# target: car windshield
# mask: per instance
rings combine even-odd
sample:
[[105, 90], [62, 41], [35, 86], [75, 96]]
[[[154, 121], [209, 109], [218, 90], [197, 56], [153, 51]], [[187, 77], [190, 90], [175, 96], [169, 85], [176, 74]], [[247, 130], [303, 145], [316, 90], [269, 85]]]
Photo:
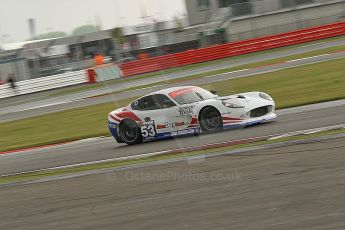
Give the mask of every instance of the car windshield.
[[215, 98], [216, 96], [208, 91], [198, 87], [187, 87], [189, 88], [185, 88], [174, 91], [168, 94], [174, 99], [174, 100], [180, 104], [188, 104], [204, 100]]

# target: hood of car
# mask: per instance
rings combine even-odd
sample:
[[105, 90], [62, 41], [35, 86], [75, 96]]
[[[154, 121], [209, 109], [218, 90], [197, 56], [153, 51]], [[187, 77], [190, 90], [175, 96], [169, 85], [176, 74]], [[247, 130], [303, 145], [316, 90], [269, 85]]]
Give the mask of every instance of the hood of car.
[[263, 106], [272, 105], [274, 106], [274, 102], [258, 97], [256, 97], [252, 95], [238, 94], [240, 95], [233, 95], [221, 97], [216, 98], [219, 100], [225, 101], [241, 106], [249, 110], [259, 107]]
[[239, 95], [232, 95], [219, 97], [215, 98], [221, 100], [234, 99], [247, 99], [251, 97], [249, 96], [248, 96], [241, 94], [237, 94]]

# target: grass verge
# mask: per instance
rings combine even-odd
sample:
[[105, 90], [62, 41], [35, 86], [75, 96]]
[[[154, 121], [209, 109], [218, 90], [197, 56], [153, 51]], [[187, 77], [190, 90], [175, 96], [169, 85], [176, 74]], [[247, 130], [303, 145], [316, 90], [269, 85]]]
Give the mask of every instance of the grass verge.
[[[345, 36], [341, 36], [337, 37], [321, 40], [284, 47], [263, 51], [247, 54], [232, 57], [221, 59], [185, 66], [150, 73], [124, 78], [112, 80], [104, 83], [91, 84], [87, 85], [83, 84], [83, 85], [74, 86], [54, 91], [50, 96], [51, 97], [60, 96], [68, 94], [80, 92], [99, 88], [104, 86], [105, 83], [110, 85], [142, 79], [158, 76], [165, 74], [176, 73], [196, 68], [209, 66], [240, 59], [281, 51], [285, 51], [291, 49], [303, 46], [315, 44], [323, 42], [327, 42], [340, 40], [344, 40]], [[328, 48], [314, 51], [302, 54], [290, 56], [290, 60], [294, 58], [303, 58], [309, 56], [317, 55], [341, 49], [337, 46], [337, 47]], [[262, 62], [261, 62], [256, 65], [241, 66], [240, 68], [246, 68], [279, 62], [288, 59], [274, 59]], [[233, 70], [239, 69], [238, 67]]]
[[[339, 59], [331, 61], [283, 70], [265, 74], [213, 83], [201, 86], [207, 89], [217, 89], [220, 95], [227, 95], [249, 91], [263, 91], [272, 95], [276, 102], [278, 109], [301, 105], [345, 98], [345, 93], [344, 89], [345, 81], [345, 59]], [[95, 136], [102, 136], [109, 135], [107, 124], [107, 114], [114, 109], [128, 104], [133, 99], [128, 99], [123, 101], [107, 103], [69, 110], [15, 121], [0, 123], [0, 151], [15, 149], [61, 142]]]
[[142, 159], [126, 160], [95, 164], [82, 166], [78, 166], [65, 169], [57, 169], [49, 170], [38, 172], [34, 172], [22, 174], [0, 177], [0, 184], [19, 182], [42, 179], [44, 178], [56, 176], [61, 176], [83, 172], [87, 171], [103, 169], [108, 169], [125, 166], [144, 163], [148, 163], [156, 161], [167, 160], [177, 158], [183, 158], [194, 157], [200, 155], [208, 155], [220, 153], [237, 149], [257, 146], [261, 146], [270, 144], [281, 143], [291, 141], [302, 140], [314, 138], [322, 136], [340, 134], [345, 133], [345, 129], [336, 129], [338, 130], [325, 131], [317, 133], [300, 135], [277, 139], [271, 140], [253, 142], [248, 144], [243, 144], [232, 146], [215, 148], [204, 150], [193, 151], [185, 153], [173, 153], [165, 155], [160, 155], [143, 158]]
[[[129, 88], [114, 92], [115, 94], [147, 87], [151, 87], [157, 85], [166, 84], [170, 84], [200, 78], [207, 76], [215, 75], [244, 69], [248, 69], [258, 67], [275, 64], [287, 61], [299, 59], [309, 57], [326, 54], [338, 51], [344, 51], [345, 49], [345, 45], [343, 46], [338, 46], [315, 51], [313, 51], [301, 54], [288, 56], [286, 57], [257, 62], [228, 68], [217, 70], [206, 72], [185, 77], [176, 79], [162, 81], [152, 84], [137, 86]], [[107, 93], [102, 95], [101, 96], [112, 94], [114, 93]]]

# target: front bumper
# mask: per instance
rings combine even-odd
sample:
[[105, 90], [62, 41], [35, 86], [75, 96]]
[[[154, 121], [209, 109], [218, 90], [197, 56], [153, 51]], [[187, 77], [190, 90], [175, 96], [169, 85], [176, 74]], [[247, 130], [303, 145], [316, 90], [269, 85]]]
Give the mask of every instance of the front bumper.
[[118, 143], [124, 143], [120, 137], [118, 135], [118, 125], [119, 124], [115, 123], [109, 121], [108, 123], [108, 127], [110, 132], [115, 139]]

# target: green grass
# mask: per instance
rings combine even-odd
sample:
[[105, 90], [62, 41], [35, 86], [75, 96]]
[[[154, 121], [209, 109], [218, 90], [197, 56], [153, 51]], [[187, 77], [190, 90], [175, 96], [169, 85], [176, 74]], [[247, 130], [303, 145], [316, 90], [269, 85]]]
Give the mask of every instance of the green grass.
[[207, 76], [220, 74], [238, 70], [247, 69], [268, 65], [270, 65], [286, 61], [303, 58], [320, 55], [329, 53], [337, 51], [341, 51], [345, 50], [345, 45], [339, 46], [318, 50], [305, 53], [301, 54], [293, 55], [285, 57], [257, 62], [238, 66], [217, 70], [206, 72], [185, 77], [176, 79], [168, 80], [161, 81], [154, 83], [132, 87], [109, 93], [102, 94], [97, 96], [111, 95], [110, 94], [116, 95], [116, 94], [125, 92], [159, 85], [164, 84], [170, 84], [200, 78]]
[[[263, 91], [272, 95], [277, 104], [277, 108], [283, 108], [300, 105], [345, 98], [345, 59], [339, 59], [331, 61], [283, 70], [265, 74], [213, 83], [201, 86], [207, 89], [217, 89], [220, 96], [249, 91]], [[60, 142], [101, 135], [108, 135], [107, 120], [107, 114], [114, 109], [128, 104], [131, 99], [127, 99], [116, 103], [108, 103], [64, 111], [10, 122], [0, 123], [0, 151], [26, 147]]]
[[56, 143], [103, 135], [109, 135], [107, 128], [107, 117], [108, 113], [118, 107], [126, 106], [132, 99], [128, 99], [114, 103], [107, 103], [86, 107], [68, 110], [40, 116], [8, 122], [0, 123], [1, 136], [0, 141], [0, 151], [11, 149]]
[[[339, 37], [331, 38], [312, 42], [299, 44], [291, 46], [284, 47], [268, 50], [247, 54], [216, 60], [185, 66], [144, 74], [130, 77], [112, 80], [102, 83], [91, 84], [75, 86], [70, 87], [54, 91], [50, 96], [51, 97], [60, 96], [73, 93], [95, 89], [102, 87], [106, 84], [110, 85], [142, 79], [158, 76], [164, 74], [175, 73], [197, 68], [202, 67], [209, 66], [240, 59], [245, 58], [281, 51], [292, 49], [298, 47], [304, 46], [309, 44], [313, 44], [321, 42], [326, 42], [340, 40], [344, 40], [345, 36], [341, 36]], [[290, 60], [296, 58], [302, 58], [310, 56], [317, 55], [337, 50], [344, 49], [344, 46], [338, 46], [336, 47], [328, 48], [305, 53], [297, 55], [289, 56]], [[261, 65], [270, 64], [288, 59], [274, 59], [266, 61], [252, 64], [236, 67], [233, 68], [236, 69], [247, 68]]]
[[200, 78], [207, 76], [215, 75], [244, 69], [248, 69], [262, 66], [275, 64], [278, 63], [291, 60], [303, 58], [320, 55], [330, 53], [332, 52], [345, 50], [345, 45], [341, 46], [338, 46], [309, 52], [301, 54], [293, 55], [281, 58], [274, 59], [258, 62], [228, 68], [217, 70], [206, 72], [185, 77], [177, 79], [167, 80], [162, 81], [151, 84], [137, 86], [129, 88], [114, 92], [115, 93], [108, 93], [101, 95], [100, 96], [125, 92], [127, 91], [134, 90], [157, 85], [175, 83], [190, 80]]
[[260, 146], [269, 144], [280, 143], [291, 141], [303, 140], [323, 136], [340, 134], [345, 132], [345, 129], [336, 129], [338, 130], [333, 130], [310, 134], [293, 136], [271, 140], [259, 141], [255, 141], [251, 143], [235, 145], [236, 146], [221, 147], [202, 150], [193, 151], [181, 153], [174, 153], [163, 155], [152, 156], [144, 158], [138, 159], [116, 161], [104, 163], [99, 163], [90, 165], [78, 166], [73, 167], [65, 169], [59, 169], [49, 170], [38, 172], [34, 172], [16, 175], [0, 177], [0, 184], [10, 183], [17, 182], [29, 181], [55, 176], [60, 176], [94, 170], [103, 169], [107, 169], [138, 164], [171, 159], [178, 158], [183, 158], [194, 157], [200, 155], [210, 155], [223, 152], [230, 151], [235, 149], [246, 148], [256, 146]]
[[220, 95], [225, 95], [249, 91], [261, 91], [269, 93], [275, 99], [278, 108], [283, 108], [333, 100], [345, 98], [345, 93], [344, 89], [345, 83], [345, 59], [339, 59], [337, 60], [331, 61], [283, 70], [255, 76], [224, 81], [203, 85], [201, 86], [207, 89], [216, 89]]

